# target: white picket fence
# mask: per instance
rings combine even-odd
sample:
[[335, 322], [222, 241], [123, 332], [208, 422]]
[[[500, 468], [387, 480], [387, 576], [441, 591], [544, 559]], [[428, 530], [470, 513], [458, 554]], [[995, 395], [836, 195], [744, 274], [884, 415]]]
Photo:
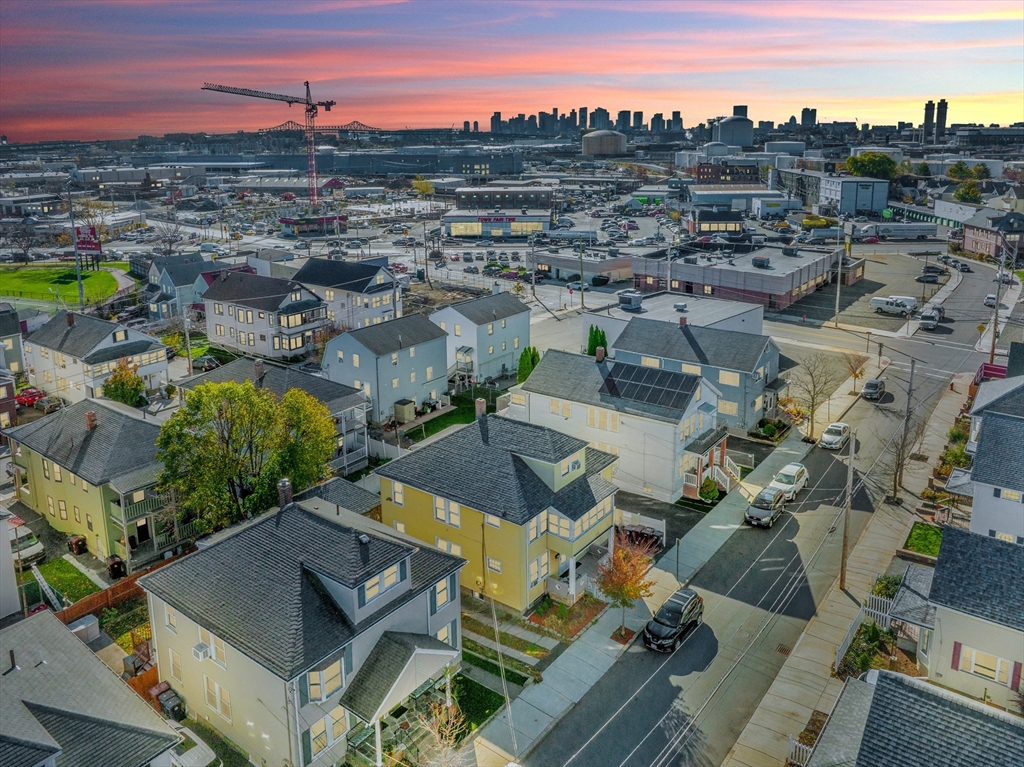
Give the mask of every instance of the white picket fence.
[[867, 604], [861, 606], [842, 642], [837, 646], [834, 670], [838, 671], [842, 660], [861, 626], [866, 623], [871, 622], [877, 623], [881, 629], [886, 630], [890, 627], [892, 622], [890, 612], [894, 599], [873, 595], [868, 595]]
[[805, 767], [809, 761], [813, 751], [813, 747], [801, 743], [790, 735], [789, 738], [788, 759], [788, 763], [796, 767]]

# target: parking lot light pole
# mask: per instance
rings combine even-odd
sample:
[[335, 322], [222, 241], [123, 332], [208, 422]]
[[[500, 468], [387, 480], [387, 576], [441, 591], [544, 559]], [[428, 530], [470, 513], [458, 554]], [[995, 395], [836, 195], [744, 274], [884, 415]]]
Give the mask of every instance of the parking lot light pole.
[[857, 431], [853, 430], [849, 442], [850, 448], [849, 452], [846, 491], [843, 518], [842, 553], [840, 579], [840, 590], [846, 591], [846, 579], [849, 548], [849, 536], [850, 518], [852, 507], [852, 499], [854, 472], [854, 459]]

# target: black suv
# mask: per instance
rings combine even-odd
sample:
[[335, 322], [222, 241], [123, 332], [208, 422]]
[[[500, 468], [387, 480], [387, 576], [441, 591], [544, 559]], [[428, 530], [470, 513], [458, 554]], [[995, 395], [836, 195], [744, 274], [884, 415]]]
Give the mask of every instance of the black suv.
[[700, 626], [703, 621], [704, 599], [691, 589], [683, 588], [674, 593], [658, 611], [643, 630], [643, 641], [648, 648], [662, 652], [672, 652], [680, 646], [686, 633], [692, 628]]

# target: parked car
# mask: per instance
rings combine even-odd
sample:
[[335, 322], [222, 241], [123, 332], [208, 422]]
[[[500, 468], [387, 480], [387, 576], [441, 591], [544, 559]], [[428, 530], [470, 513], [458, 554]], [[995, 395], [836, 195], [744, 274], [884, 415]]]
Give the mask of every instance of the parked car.
[[23, 566], [40, 561], [45, 558], [45, 551], [43, 545], [32, 530], [25, 524], [9, 525], [9, 543], [16, 567], [19, 561]]
[[915, 277], [915, 281], [922, 283], [939, 283], [939, 275], [932, 273], [927, 273]]
[[786, 495], [783, 490], [769, 486], [763, 489], [748, 506], [744, 516], [744, 521], [753, 526], [760, 526], [771, 528], [776, 520], [782, 513], [785, 507]]
[[578, 281], [568, 282], [566, 286], [569, 290], [585, 292], [590, 290], [589, 286], [584, 283]]
[[960, 262], [957, 267], [961, 273], [967, 273], [972, 272], [972, 269], [968, 263]]
[[33, 405], [34, 408], [41, 411], [46, 415], [67, 406], [68, 403], [59, 396], [48, 396], [36, 401]]
[[822, 448], [840, 450], [848, 443], [851, 433], [851, 428], [848, 424], [840, 422], [836, 422], [829, 425], [825, 430], [819, 439], [819, 444]]
[[479, 274], [480, 271], [478, 267], [474, 265], [464, 267], [463, 272], [473, 274]]
[[877, 244], [880, 242], [879, 238], [872, 236], [863, 239], [862, 242], [866, 244]]
[[194, 359], [192, 364], [193, 368], [193, 371], [199, 370], [206, 372], [213, 370], [221, 366], [218, 360], [209, 355], [203, 355]]
[[878, 400], [885, 394], [885, 382], [880, 379], [869, 379], [864, 384], [861, 391], [862, 398], [869, 400]]
[[996, 307], [997, 299], [996, 294], [987, 294], [984, 300], [984, 306], [992, 308]]
[[692, 589], [684, 588], [676, 591], [662, 606], [644, 628], [643, 639], [645, 646], [650, 649], [662, 652], [672, 652], [680, 646], [686, 634], [692, 629], [699, 627], [703, 623], [704, 599]]
[[29, 387], [24, 389], [15, 396], [17, 406], [32, 407], [38, 400], [43, 399], [46, 395], [41, 391], [33, 387]]
[[782, 491], [786, 501], [794, 500], [797, 494], [804, 489], [808, 481], [808, 473], [805, 467], [799, 463], [790, 463], [781, 469], [766, 489], [777, 489]]

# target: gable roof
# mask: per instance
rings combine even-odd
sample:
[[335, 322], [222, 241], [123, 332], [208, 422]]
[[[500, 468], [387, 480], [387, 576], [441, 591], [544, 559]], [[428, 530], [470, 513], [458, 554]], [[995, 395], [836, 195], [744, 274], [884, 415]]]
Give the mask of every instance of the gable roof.
[[874, 682], [849, 679], [845, 685], [834, 711], [816, 743], [809, 767], [829, 767], [840, 764], [855, 767], [920, 767], [974, 767], [978, 765], [1007, 765], [1024, 763], [1024, 720], [953, 692], [938, 687], [925, 680], [885, 671], [877, 671]]
[[350, 330], [345, 334], [357, 341], [377, 357], [388, 354], [439, 338], [447, 337], [447, 333], [422, 314], [408, 314], [399, 318], [358, 329]]
[[156, 712], [141, 699], [50, 612], [42, 612], [0, 630], [0, 651], [6, 664], [12, 651], [17, 667], [3, 677], [3, 692], [0, 696], [0, 764], [39, 764], [28, 759], [58, 752], [57, 765], [74, 767], [142, 767], [181, 740]]
[[200, 274], [219, 271], [223, 266], [212, 261], [196, 260], [180, 264], [173, 264], [164, 266], [162, 271], [166, 273], [172, 284], [177, 287], [192, 286]]
[[928, 602], [934, 573], [933, 568], [912, 563], [908, 565], [890, 609], [891, 616], [920, 627], [934, 628], [935, 607]]
[[313, 498], [320, 498], [330, 503], [358, 514], [365, 514], [381, 505], [380, 496], [340, 477], [334, 477], [299, 494], [296, 499], [301, 500]]
[[[587, 447], [586, 442], [551, 429], [490, 414], [430, 444], [386, 464], [377, 470], [379, 475], [446, 498], [516, 524], [524, 524], [545, 509], [552, 507], [571, 519], [576, 519], [615, 492], [616, 487], [599, 473], [617, 459], [613, 456]], [[524, 457], [554, 464], [585, 449], [586, 473], [556, 493], [552, 491], [529, 466]], [[459, 467], [458, 472], [438, 470], [438, 466]]]
[[1002, 413], [988, 411], [984, 416], [971, 469], [971, 480], [1024, 493], [1024, 417], [1006, 415]]
[[990, 412], [1000, 413], [1024, 417], [1024, 375], [999, 379], [992, 379], [984, 382], [980, 385], [970, 412], [970, 416], [978, 416]]
[[105, 339], [124, 326], [90, 315], [81, 314], [72, 312], [73, 324], [69, 327], [67, 319], [69, 312], [61, 310], [45, 324], [28, 337], [27, 342], [41, 346], [77, 358], [83, 358]]
[[943, 531], [943, 537], [932, 581], [929, 598], [932, 603], [1024, 632], [1024, 546], [952, 527], [947, 525]]
[[385, 272], [385, 282], [379, 285], [376, 282], [376, 276], [382, 272], [382, 267], [378, 264], [351, 262], [316, 257], [308, 259], [298, 270], [294, 276], [296, 280], [305, 284], [354, 292], [370, 293], [393, 289], [392, 278]]
[[0, 337], [5, 337], [20, 334], [21, 330], [18, 312], [9, 304], [5, 304], [0, 305]]
[[[121, 491], [133, 490], [154, 482], [162, 467], [156, 456], [156, 441], [160, 431], [159, 422], [144, 419], [140, 411], [103, 400], [84, 400], [33, 421], [5, 430], [8, 436], [94, 485], [100, 485], [110, 482]], [[96, 427], [90, 431], [86, 425], [86, 414], [89, 410], [96, 413]]]
[[638, 318], [632, 318], [612, 345], [613, 349], [736, 371], [749, 372], [754, 371], [763, 351], [771, 342], [771, 337], [735, 331], [689, 325], [679, 326], [668, 322]]
[[[293, 388], [301, 390], [323, 403], [332, 415], [365, 403], [366, 399], [359, 390], [301, 370], [267, 361], [241, 357], [213, 370], [195, 375], [180, 382], [182, 388], [190, 390], [204, 383], [215, 383], [252, 381], [257, 387], [266, 389], [280, 397]], [[262, 373], [257, 379], [257, 366], [262, 367]]]
[[[345, 645], [382, 615], [391, 612], [463, 565], [461, 559], [427, 547], [376, 522], [346, 510], [330, 518], [295, 504], [265, 514], [199, 551], [139, 579], [143, 587], [283, 679], [288, 681]], [[380, 571], [410, 555], [411, 591], [387, 603], [360, 624], [354, 625], [332, 598], [322, 582], [327, 579], [353, 589]], [[369, 544], [359, 543], [361, 533], [369, 536]]]
[[215, 278], [204, 293], [203, 299], [239, 304], [256, 309], [274, 311], [284, 304], [291, 293], [298, 290], [305, 290], [302, 285], [294, 281], [236, 271], [221, 270], [219, 278]]
[[[524, 391], [610, 409], [620, 412], [676, 423], [681, 419], [701, 382], [700, 376], [639, 366], [607, 359], [599, 363], [590, 357], [549, 348], [522, 387]], [[637, 375], [652, 379], [651, 384], [643, 386], [624, 384], [628, 380], [632, 381]]]
[[453, 309], [477, 326], [482, 325], [530, 311], [529, 307], [510, 293], [502, 292], [479, 298], [459, 302], [443, 308]]

